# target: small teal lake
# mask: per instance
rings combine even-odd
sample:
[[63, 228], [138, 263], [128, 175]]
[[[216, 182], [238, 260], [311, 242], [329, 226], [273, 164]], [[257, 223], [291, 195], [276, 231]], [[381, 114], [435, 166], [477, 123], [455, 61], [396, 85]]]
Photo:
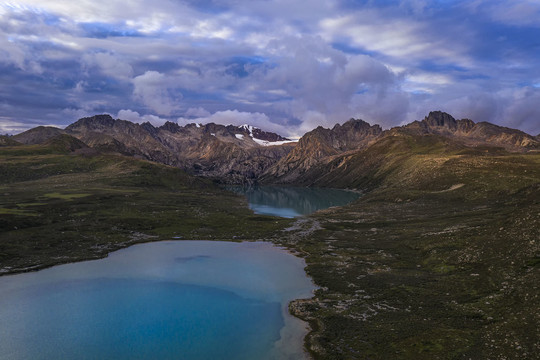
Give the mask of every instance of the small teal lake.
[[259, 187], [230, 187], [229, 189], [235, 192], [246, 196], [250, 207], [255, 213], [290, 218], [310, 214], [316, 211], [335, 206], [342, 206], [357, 200], [361, 194], [352, 191], [336, 189], [268, 186], [261, 186]]
[[268, 243], [256, 242], [237, 243], [202, 241], [168, 241], [136, 245], [110, 254], [108, 258], [58, 266], [33, 273], [0, 277], [0, 359], [280, 359], [301, 359], [305, 357], [302, 346], [307, 324], [289, 315], [287, 304], [294, 299], [311, 297], [314, 287], [303, 271], [305, 263], [300, 259]]

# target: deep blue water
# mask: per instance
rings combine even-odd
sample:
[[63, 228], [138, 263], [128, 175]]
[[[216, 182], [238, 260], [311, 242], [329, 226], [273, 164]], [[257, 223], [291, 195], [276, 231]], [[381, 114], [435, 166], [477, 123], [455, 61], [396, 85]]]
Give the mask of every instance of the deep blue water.
[[267, 186], [262, 186], [258, 187], [230, 187], [229, 189], [235, 192], [245, 195], [248, 201], [250, 208], [257, 214], [271, 215], [288, 218], [292, 218], [303, 215], [307, 215], [319, 210], [335, 206], [342, 206], [352, 202], [359, 198], [360, 194], [352, 191], [336, 189]]
[[58, 266], [35, 273], [0, 277], [0, 359], [282, 359], [303, 357], [301, 340], [305, 333], [305, 325], [286, 313], [287, 303], [294, 298], [309, 296], [314, 287], [303, 272], [303, 261], [266, 243], [233, 243], [198, 241], [181, 241], [143, 244], [113, 253], [106, 259]]

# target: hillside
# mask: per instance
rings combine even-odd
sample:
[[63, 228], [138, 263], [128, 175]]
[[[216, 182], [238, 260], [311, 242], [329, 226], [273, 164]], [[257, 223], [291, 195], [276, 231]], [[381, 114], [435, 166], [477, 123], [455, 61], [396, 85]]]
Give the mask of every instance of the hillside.
[[540, 153], [511, 153], [499, 148], [468, 148], [437, 135], [403, 135], [387, 137], [349, 158], [335, 160], [335, 169], [327, 175], [324, 171], [311, 173], [316, 184], [359, 188], [367, 193], [354, 203], [344, 207], [325, 210], [300, 220], [283, 235], [282, 243], [306, 255], [307, 271], [320, 287], [314, 299], [296, 302], [291, 307], [293, 313], [310, 322], [313, 330], [306, 343], [316, 359], [515, 359], [534, 358], [540, 347], [540, 291], [538, 280], [540, 261]]
[[288, 220], [267, 221], [264, 217], [254, 216], [241, 197], [225, 192], [206, 180], [188, 175], [180, 169], [120, 155], [102, 154], [88, 147], [78, 139], [66, 134], [60, 134], [39, 145], [0, 146], [0, 274], [29, 271], [61, 263], [104, 257], [110, 252], [134, 243], [174, 238], [232, 240], [237, 239], [253, 239], [272, 237], [276, 230], [283, 227]]
[[482, 122], [476, 123], [468, 119], [455, 120], [451, 115], [438, 111], [433, 111], [421, 121], [416, 121], [402, 127], [392, 129], [393, 131], [419, 135], [430, 134], [435, 134], [453, 138], [462, 142], [470, 146], [487, 145], [503, 147], [508, 150], [517, 152], [540, 148], [540, 142], [535, 137], [518, 130], [495, 125], [487, 122]]
[[362, 149], [381, 135], [382, 129], [377, 125], [372, 126], [361, 120], [352, 119], [341, 125], [337, 124], [331, 129], [327, 129], [319, 127], [304, 135], [293, 150], [274, 165], [266, 170], [261, 180], [265, 182], [273, 183], [277, 182], [282, 183], [296, 183], [299, 177], [314, 166], [326, 163], [335, 156], [351, 151]]
[[[104, 116], [82, 119], [64, 130], [41, 128], [6, 139], [0, 150], [0, 228], [0, 273], [23, 272], [60, 263], [105, 256], [108, 252], [137, 242], [176, 238], [230, 240], [268, 239], [305, 257], [308, 274], [319, 287], [313, 299], [294, 301], [289, 311], [310, 323], [312, 330], [305, 343], [314, 359], [530, 359], [540, 352], [540, 293], [538, 277], [540, 262], [540, 158], [538, 139], [520, 131], [432, 112], [423, 120], [385, 131], [356, 119], [328, 130], [320, 127], [304, 135], [297, 144], [266, 133], [267, 141], [256, 137], [254, 128], [216, 125], [136, 124]], [[354, 189], [364, 195], [348, 206], [331, 208], [295, 220], [253, 215], [242, 199], [214, 186], [212, 182], [190, 174], [204, 175], [222, 182], [260, 182]], [[170, 162], [171, 167], [154, 161]]]
[[[50, 139], [61, 134], [73, 136], [90, 148], [101, 153], [127, 155], [181, 168], [191, 174], [210, 178], [218, 182], [236, 184], [292, 184], [310, 186], [356, 187], [362, 183], [349, 177], [369, 169], [370, 163], [380, 161], [377, 149], [388, 145], [389, 138], [415, 138], [420, 141], [446, 142], [452, 148], [469, 148], [473, 151], [499, 148], [511, 152], [540, 151], [540, 140], [521, 131], [483, 122], [476, 123], [468, 119], [455, 120], [451, 115], [438, 111], [433, 111], [421, 121], [383, 131], [379, 125], [371, 125], [361, 119], [351, 119], [330, 129], [319, 127], [307, 133], [296, 143], [276, 134], [247, 125], [189, 124], [184, 127], [170, 121], [157, 128], [149, 123], [138, 124], [104, 115], [83, 118], [63, 129], [41, 126], [3, 140], [25, 144], [43, 144]], [[365, 158], [365, 165], [361, 163], [360, 156]], [[369, 146], [373, 146], [369, 152], [364, 152]]]
[[63, 129], [40, 126], [14, 136], [10, 140], [25, 144], [44, 144], [50, 139], [62, 134], [69, 135], [78, 139], [89, 147], [101, 153], [131, 156], [181, 168], [190, 173], [216, 179], [222, 182], [243, 184], [255, 182], [261, 173], [288, 153], [294, 146], [294, 142], [279, 135], [246, 125], [240, 127], [231, 125], [226, 126], [211, 123], [203, 125], [191, 124], [184, 126], [169, 122], [159, 127], [155, 127], [149, 123], [138, 124], [119, 119], [114, 119], [108, 115], [98, 115], [81, 119]]
[[[351, 120], [342, 126], [337, 125], [332, 129], [318, 128], [305, 134], [300, 140], [296, 148], [265, 172], [259, 180], [264, 183], [292, 184], [306, 186], [318, 186], [352, 188], [362, 189], [366, 186], [371, 187], [377, 184], [382, 172], [391, 171], [392, 164], [398, 163], [411, 154], [436, 151], [451, 154], [459, 151], [479, 155], [496, 152], [527, 152], [540, 151], [540, 142], [534, 137], [518, 130], [507, 128], [484, 122], [476, 123], [468, 119], [456, 120], [450, 115], [442, 112], [431, 112], [423, 121], [416, 121], [407, 125], [382, 131], [378, 125], [371, 126], [360, 120]], [[392, 180], [400, 181], [397, 177]]]

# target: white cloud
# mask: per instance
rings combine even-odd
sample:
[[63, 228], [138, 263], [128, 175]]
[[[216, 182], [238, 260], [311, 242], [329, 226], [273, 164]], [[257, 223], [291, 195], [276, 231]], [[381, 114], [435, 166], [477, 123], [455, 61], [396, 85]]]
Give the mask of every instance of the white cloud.
[[179, 102], [182, 98], [182, 94], [174, 91], [175, 85], [175, 79], [168, 77], [164, 74], [156, 71], [147, 71], [142, 75], [138, 76], [133, 79], [133, 83], [134, 87], [133, 91], [133, 95], [135, 99], [140, 101], [158, 114], [163, 115], [171, 115], [175, 110], [179, 109]]
[[42, 74], [43, 69], [39, 62], [32, 58], [32, 54], [28, 54], [28, 50], [21, 44], [10, 38], [8, 36], [4, 37], [0, 31], [0, 63], [12, 65], [26, 72], [33, 74]]
[[207, 117], [211, 115], [211, 113], [205, 109], [201, 107], [196, 107], [198, 108], [190, 108], [186, 111], [185, 116], [192, 117], [197, 117], [202, 118]]
[[[432, 109], [442, 109], [468, 117], [476, 117], [533, 130], [535, 91], [521, 91], [523, 84], [538, 83], [540, 72], [535, 66], [538, 50], [532, 45], [537, 37], [533, 27], [538, 25], [540, 2], [530, 0], [503, 1], [433, 2], [425, 0], [401, 0], [392, 5], [387, 2], [313, 1], [308, 3], [298, 0], [248, 1], [227, 0], [216, 2], [154, 0], [151, 5], [145, 0], [133, 0], [129, 4], [98, 0], [25, 0], [0, 5], [0, 64], [2, 81], [11, 85], [11, 93], [4, 92], [0, 100], [13, 105], [2, 114], [15, 119], [22, 109], [68, 121], [68, 115], [138, 110], [126, 114], [137, 121], [149, 116], [177, 118], [182, 113], [186, 118], [245, 119], [262, 128], [273, 126], [285, 135], [309, 130], [318, 125], [329, 127], [353, 116], [388, 126], [423, 117]], [[503, 32], [507, 24], [512, 25], [512, 31]], [[52, 101], [44, 104], [43, 93]], [[481, 21], [460, 21], [469, 18]]]
[[420, 20], [402, 17], [385, 16], [380, 9], [355, 10], [352, 14], [326, 17], [319, 22], [320, 34], [327, 42], [340, 41], [344, 40], [356, 47], [371, 52], [376, 52], [392, 59], [407, 63], [413, 63], [421, 59], [432, 59], [467, 66], [471, 64], [467, 45], [459, 35], [463, 33], [461, 25], [457, 23], [453, 25], [452, 32], [454, 36], [445, 35], [435, 28], [433, 23], [427, 20]]
[[[191, 30], [191, 35], [195, 37], [212, 38], [216, 38], [226, 40], [232, 40], [234, 32], [230, 27], [225, 25], [226, 22], [222, 21], [218, 18], [216, 19], [205, 19], [198, 21], [195, 25]], [[229, 21], [232, 19], [228, 19]]]
[[101, 52], [99, 53], [95, 53], [85, 54], [82, 59], [82, 62], [86, 68], [98, 67], [104, 75], [112, 77], [112, 78], [125, 79], [125, 80], [130, 79], [133, 75], [133, 70], [131, 66], [127, 63], [121, 60], [119, 56], [115, 54], [111, 53], [105, 53]]
[[307, 110], [297, 115], [302, 119], [302, 123], [299, 130], [301, 135], [304, 133], [312, 130], [318, 126], [329, 127], [333, 126], [333, 121], [329, 120], [325, 114], [315, 111], [311, 110]]
[[118, 119], [131, 121], [132, 122], [141, 124], [142, 123], [149, 122], [155, 126], [160, 126], [164, 124], [167, 120], [154, 115], [142, 115], [135, 111], [127, 109], [123, 109], [118, 112], [117, 117]]
[[372, 124], [378, 124], [387, 129], [400, 124], [405, 118], [409, 111], [410, 101], [409, 96], [406, 92], [389, 90], [378, 93], [372, 93], [358, 94], [353, 97], [351, 108], [351, 116], [365, 120]]
[[[400, 106], [404, 113], [407, 109], [407, 96], [399, 89], [398, 78], [385, 64], [367, 55], [346, 55], [333, 48], [318, 37], [303, 36], [271, 41], [270, 47], [278, 55], [271, 58], [277, 64], [271, 68], [254, 69], [250, 85], [260, 91], [277, 95], [278, 101], [270, 107], [279, 109], [290, 116], [303, 122], [297, 131], [308, 131], [319, 125], [330, 127], [336, 123], [345, 121], [358, 114], [368, 115], [371, 121], [397, 124], [396, 107]], [[368, 111], [364, 109], [382, 107], [389, 111]], [[398, 99], [396, 106], [388, 106], [389, 99]], [[279, 95], [283, 99], [279, 102]]]
[[19, 121], [16, 121], [9, 118], [4, 117], [0, 117], [0, 135], [9, 134], [11, 135], [19, 133], [24, 131], [27, 130], [32, 127], [32, 126], [27, 123]]

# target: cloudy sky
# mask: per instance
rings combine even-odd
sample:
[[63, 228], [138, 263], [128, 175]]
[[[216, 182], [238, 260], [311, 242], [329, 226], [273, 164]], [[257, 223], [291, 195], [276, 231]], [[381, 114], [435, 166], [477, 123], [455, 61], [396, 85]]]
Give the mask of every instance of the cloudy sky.
[[445, 110], [455, 117], [490, 122], [520, 129], [535, 135], [540, 133], [540, 0], [401, 0], [123, 0], [24, 0], [0, 2], [0, 133], [16, 133], [37, 125], [65, 126], [81, 117], [102, 113], [137, 122], [150, 121], [157, 126], [167, 120], [185, 122], [248, 123], [289, 136], [297, 136], [319, 125], [328, 127], [353, 117], [379, 124], [386, 128], [422, 118], [431, 110]]

